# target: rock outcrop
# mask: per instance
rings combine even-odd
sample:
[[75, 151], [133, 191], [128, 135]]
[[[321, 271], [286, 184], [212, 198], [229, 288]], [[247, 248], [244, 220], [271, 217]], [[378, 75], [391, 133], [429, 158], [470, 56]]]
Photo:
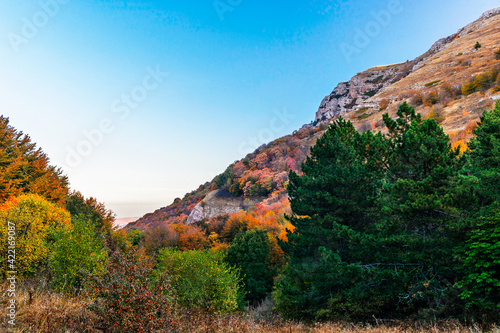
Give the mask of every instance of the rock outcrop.
[[[492, 91], [486, 93], [479, 91], [466, 96], [461, 95], [461, 86], [472, 78], [495, 68], [500, 68], [500, 61], [493, 55], [500, 47], [500, 7], [485, 12], [478, 20], [460, 29], [457, 33], [439, 40], [432, 45], [427, 52], [412, 60], [397, 64], [374, 67], [356, 75], [348, 81], [340, 83], [321, 103], [314, 121], [288, 136], [276, 140], [249, 155], [238, 162], [253, 160], [266, 149], [267, 158], [272, 160], [272, 175], [283, 172], [303, 162], [309, 149], [324, 132], [327, 126], [316, 126], [325, 124], [341, 115], [349, 119], [359, 131], [371, 130], [382, 131], [386, 130], [382, 121], [382, 114], [388, 113], [391, 117], [395, 116], [399, 105], [404, 101], [411, 103], [422, 116], [429, 116], [432, 110], [441, 114], [440, 124], [446, 133], [452, 133], [457, 142], [462, 135], [467, 140], [471, 133], [464, 130], [475, 124], [485, 110], [491, 108], [495, 100], [500, 100], [500, 93]], [[178, 198], [171, 205], [159, 209], [128, 225], [127, 229], [151, 229], [166, 223], [177, 223], [182, 220], [192, 223], [220, 215], [224, 215], [247, 209], [252, 206], [247, 197], [244, 202], [243, 196], [238, 198], [229, 193], [220, 190], [212, 191], [215, 179], [200, 186], [197, 190], [187, 194], [183, 199]], [[434, 92], [441, 94], [444, 90], [446, 94], [439, 95], [439, 102], [432, 105], [421, 105], [412, 100], [419, 95], [423, 98]], [[259, 203], [272, 204], [274, 197], [254, 199], [253, 204]], [[380, 110], [380, 100], [388, 100], [388, 107]], [[263, 167], [258, 164], [252, 167], [258, 170]], [[478, 42], [483, 46], [478, 49], [474, 47]]]
[[329, 96], [325, 97], [321, 103], [315, 117], [315, 123], [325, 122], [333, 118], [341, 116], [350, 111], [368, 107], [375, 107], [378, 105], [377, 101], [368, 101], [382, 89], [392, 84], [407, 75], [412, 67], [411, 62], [375, 67], [363, 72], [359, 73], [348, 81], [340, 83]]
[[314, 124], [322, 123], [326, 123], [330, 120], [346, 114], [351, 111], [357, 111], [361, 109], [368, 109], [377, 110], [380, 100], [376, 95], [388, 87], [428, 64], [432, 60], [433, 56], [447, 48], [456, 38], [461, 38], [478, 30], [488, 23], [489, 19], [500, 14], [500, 6], [484, 13], [479, 19], [460, 29], [457, 33], [441, 39], [434, 43], [427, 52], [413, 60], [398, 64], [375, 67], [363, 72], [357, 74], [348, 81], [340, 83], [333, 91], [330, 95], [326, 96], [321, 103], [315, 117]]
[[230, 193], [225, 193], [220, 190], [216, 190], [207, 194], [204, 199], [197, 204], [188, 217], [187, 223], [192, 223], [213, 217], [221, 215], [225, 215], [237, 212], [243, 209], [243, 203], [241, 199], [233, 197]]

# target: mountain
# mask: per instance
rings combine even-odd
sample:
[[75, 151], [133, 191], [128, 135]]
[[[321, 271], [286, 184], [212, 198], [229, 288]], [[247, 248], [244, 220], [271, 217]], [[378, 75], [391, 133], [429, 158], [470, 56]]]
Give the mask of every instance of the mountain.
[[114, 226], [118, 228], [118, 229], [123, 228], [128, 224], [132, 222], [134, 222], [138, 220], [140, 218], [136, 217], [135, 218], [131, 217], [133, 218], [118, 218], [114, 220]]
[[435, 118], [449, 135], [453, 145], [465, 147], [482, 112], [491, 107], [500, 95], [500, 7], [486, 12], [478, 19], [452, 35], [438, 40], [427, 52], [413, 60], [397, 64], [374, 67], [357, 74], [348, 81], [340, 83], [321, 103], [313, 121], [292, 134], [278, 139], [260, 147], [254, 152], [229, 166], [225, 172], [168, 206], [146, 215], [140, 219], [127, 225], [127, 229], [149, 229], [162, 225], [184, 222], [193, 223], [219, 215], [225, 215], [257, 206], [286, 205], [286, 184], [290, 169], [300, 173], [300, 165], [305, 160], [310, 148], [325, 131], [329, 122], [341, 116], [352, 121], [359, 131], [385, 131], [382, 116], [385, 112], [394, 117], [399, 105], [405, 100], [425, 117]]

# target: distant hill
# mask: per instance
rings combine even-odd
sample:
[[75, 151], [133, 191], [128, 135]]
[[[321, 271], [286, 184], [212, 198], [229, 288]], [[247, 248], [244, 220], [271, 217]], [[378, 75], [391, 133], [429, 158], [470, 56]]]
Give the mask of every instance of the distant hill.
[[114, 226], [118, 227], [116, 228], [121, 228], [125, 227], [129, 223], [137, 221], [140, 218], [136, 217], [134, 218], [119, 218], [114, 220]]
[[229, 166], [225, 172], [182, 198], [175, 199], [174, 203], [149, 214], [127, 225], [127, 229], [149, 229], [160, 225], [184, 222], [192, 223], [215, 216], [248, 209], [258, 203], [270, 205], [286, 197], [286, 185], [290, 169], [300, 172], [300, 165], [305, 160], [310, 148], [325, 131], [329, 122], [341, 116], [352, 121], [359, 131], [385, 131], [381, 116], [386, 112], [394, 116], [399, 105], [405, 100], [425, 117], [435, 118], [450, 136], [453, 144], [465, 146], [472, 135], [472, 131], [482, 112], [491, 107], [496, 99], [500, 99], [500, 28], [500, 7], [486, 12], [477, 20], [461, 29], [457, 33], [439, 40], [425, 53], [413, 60], [391, 65], [373, 67], [340, 84], [322, 101], [313, 121], [292, 134], [278, 139], [260, 147], [254, 152]]

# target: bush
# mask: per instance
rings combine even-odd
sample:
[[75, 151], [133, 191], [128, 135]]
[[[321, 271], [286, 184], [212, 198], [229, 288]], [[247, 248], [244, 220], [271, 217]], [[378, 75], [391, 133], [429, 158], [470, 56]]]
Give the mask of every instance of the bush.
[[386, 110], [389, 105], [389, 100], [387, 99], [382, 99], [379, 104], [381, 110]]
[[182, 252], [170, 249], [166, 249], [160, 252], [158, 268], [155, 273], [160, 275], [167, 272], [171, 278], [171, 282], [172, 290], [178, 301], [181, 306], [191, 308], [198, 308], [218, 313], [229, 312], [237, 309], [241, 301], [242, 295], [240, 291], [240, 285], [241, 281], [238, 277], [238, 272], [223, 262], [223, 253], [219, 252], [215, 253], [210, 251], [192, 251]]
[[[14, 269], [6, 269], [17, 271], [17, 276], [25, 276], [34, 274], [38, 268], [47, 263], [47, 258], [51, 244], [55, 241], [54, 233], [59, 229], [67, 227], [70, 221], [70, 214], [65, 210], [54, 204], [49, 202], [39, 195], [27, 194], [15, 198], [11, 198], [0, 207], [0, 247], [2, 254], [0, 257], [0, 274], [5, 274], [5, 268], [7, 268], [8, 250], [9, 242], [15, 242], [15, 260], [12, 262]], [[8, 238], [12, 236], [12, 240]]]
[[183, 251], [194, 250], [202, 250], [206, 249], [210, 246], [210, 242], [208, 238], [204, 232], [197, 226], [181, 224], [177, 226], [177, 231], [179, 234], [179, 249]]
[[479, 42], [476, 42], [475, 46], [473, 47], [477, 50], [480, 49], [482, 46]]
[[476, 90], [475, 83], [474, 85], [474, 80], [470, 80], [468, 81], [462, 85], [462, 94], [466, 96], [471, 94], [475, 92]]
[[436, 91], [432, 91], [427, 94], [426, 94], [424, 99], [423, 102], [426, 106], [431, 106], [438, 103], [439, 101], [438, 95]]
[[495, 58], [496, 60], [500, 60], [500, 48], [498, 49], [494, 52]]
[[411, 94], [410, 104], [414, 105], [415, 106], [419, 106], [423, 104], [424, 102], [424, 97], [422, 93], [421, 92], [413, 91], [409, 93]]
[[438, 106], [433, 106], [427, 117], [430, 119], [435, 119], [438, 124], [442, 123], [445, 119], [445, 116], [442, 108]]
[[76, 288], [81, 288], [85, 280], [89, 273], [96, 274], [100, 274], [104, 273], [105, 266], [103, 265], [107, 258], [107, 253], [104, 246], [104, 239], [98, 236], [93, 225], [88, 221], [82, 218], [75, 218], [72, 222], [69, 228], [61, 229], [55, 233], [56, 240], [49, 259], [49, 266], [54, 275], [53, 279], [53, 283], [57, 290], [70, 291]]
[[150, 332], [158, 330], [165, 332], [173, 332], [178, 324], [173, 320], [174, 300], [170, 289], [170, 285], [166, 274], [158, 274], [154, 282], [148, 278], [151, 272], [151, 263], [146, 260], [141, 260], [138, 254], [125, 256], [115, 251], [111, 256], [107, 266], [107, 272], [102, 275], [90, 275], [87, 290], [87, 296], [96, 300], [88, 303], [87, 307], [101, 318], [101, 324], [108, 330], [116, 332]]
[[161, 225], [154, 228], [146, 230], [144, 234], [144, 238], [142, 240], [142, 244], [146, 250], [148, 254], [153, 255], [158, 254], [161, 249], [167, 247], [174, 247], [178, 246], [179, 242], [179, 235], [173, 227], [169, 225]]

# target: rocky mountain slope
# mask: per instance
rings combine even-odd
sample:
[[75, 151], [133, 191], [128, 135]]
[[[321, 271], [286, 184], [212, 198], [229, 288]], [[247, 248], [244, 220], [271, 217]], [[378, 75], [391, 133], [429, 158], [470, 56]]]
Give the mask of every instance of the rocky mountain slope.
[[310, 148], [323, 133], [329, 122], [341, 116], [349, 118], [360, 131], [370, 130], [385, 131], [381, 120], [384, 113], [394, 114], [401, 103], [406, 101], [426, 117], [434, 117], [451, 137], [453, 144], [464, 146], [471, 135], [475, 124], [484, 110], [492, 106], [495, 100], [500, 98], [500, 50], [500, 7], [486, 12], [476, 21], [459, 30], [456, 34], [440, 39], [424, 54], [411, 61], [390, 65], [373, 67], [356, 75], [348, 81], [340, 83], [321, 103], [313, 123], [294, 133], [263, 146], [232, 165], [221, 175], [180, 199], [176, 199], [172, 205], [160, 209], [128, 225], [127, 228], [148, 229], [159, 225], [185, 222], [192, 223], [218, 215], [223, 215], [246, 209], [258, 203], [272, 204], [286, 197], [286, 184], [289, 170], [300, 172], [300, 165], [305, 159]]
[[[393, 101], [400, 101], [399, 95], [402, 91], [414, 89], [425, 89], [428, 82], [435, 82], [434, 78], [439, 78], [443, 83], [443, 76], [456, 72], [461, 72], [451, 81], [459, 81], [477, 72], [485, 64], [477, 61], [486, 55], [492, 49], [499, 46], [500, 40], [499, 18], [500, 7], [486, 12], [476, 21], [459, 30], [456, 34], [440, 39], [424, 54], [411, 61], [398, 64], [374, 67], [356, 75], [348, 81], [340, 83], [321, 103], [315, 117], [315, 123], [326, 122], [330, 119], [344, 115], [351, 111], [355, 112], [364, 109], [375, 110], [379, 109], [379, 103], [384, 98], [389, 98]], [[464, 59], [455, 58], [463, 55], [467, 58], [465, 64], [469, 65], [469, 70], [464, 70]], [[477, 41], [483, 46], [477, 53], [474, 47]]]

